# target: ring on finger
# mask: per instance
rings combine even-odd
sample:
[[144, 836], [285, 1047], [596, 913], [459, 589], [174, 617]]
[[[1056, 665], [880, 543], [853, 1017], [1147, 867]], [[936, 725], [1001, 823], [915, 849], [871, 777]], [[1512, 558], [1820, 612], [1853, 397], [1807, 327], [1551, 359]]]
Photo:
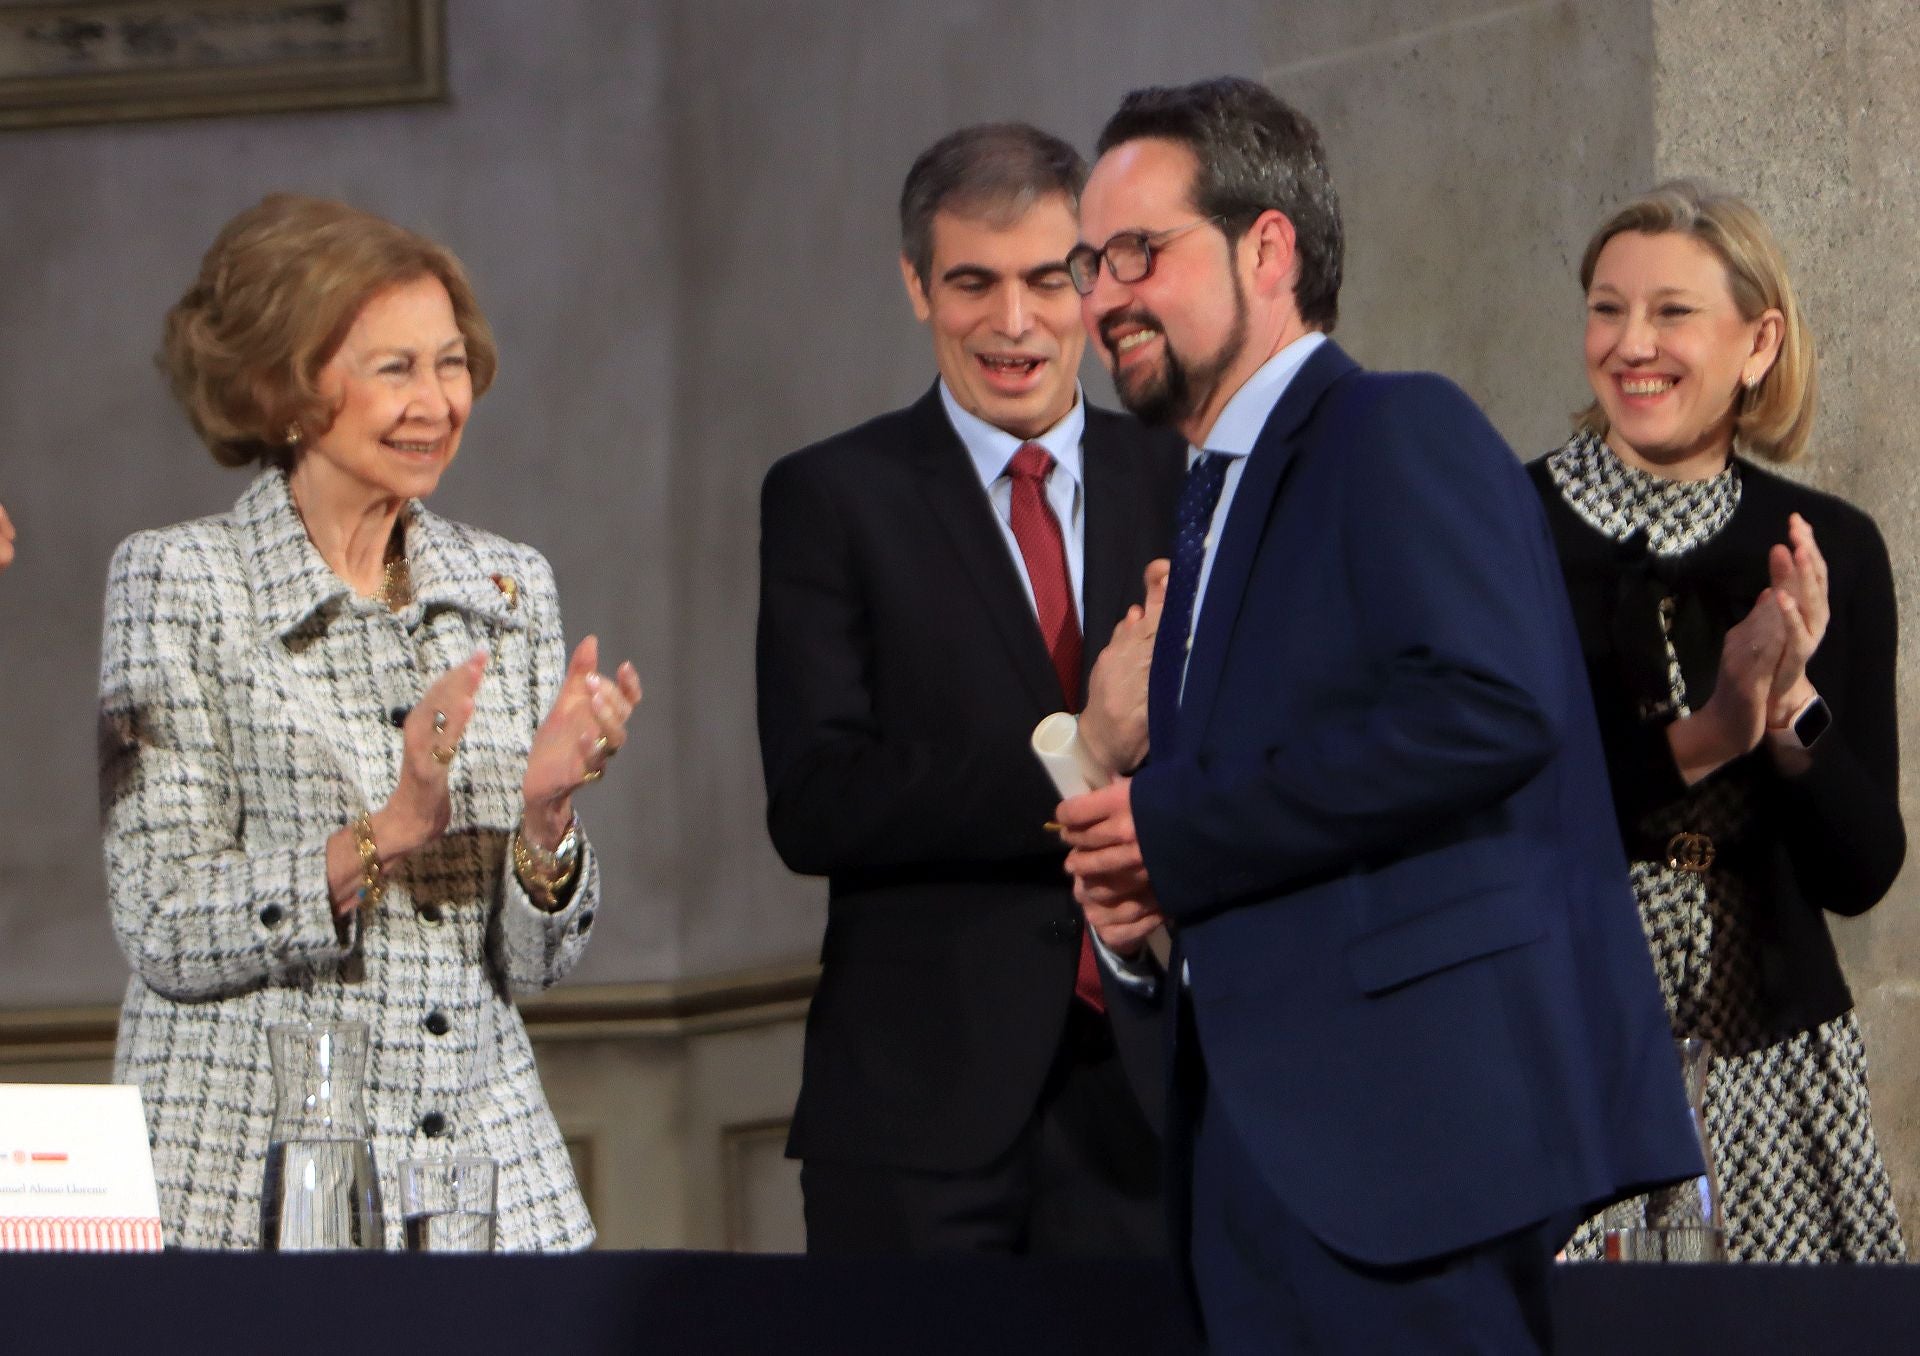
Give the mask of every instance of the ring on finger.
[[604, 767], [592, 767], [587, 769], [582, 778], [583, 783], [590, 784], [600, 779], [604, 773]]
[[435, 733], [442, 733], [448, 728], [448, 715], [442, 710], [434, 710], [432, 726]]
[[451, 762], [455, 753], [455, 748], [436, 743], [430, 747], [430, 754], [436, 762], [444, 766]]
[[606, 761], [610, 760], [618, 751], [610, 742], [606, 735], [598, 735], [595, 740], [592, 750], [592, 755]]

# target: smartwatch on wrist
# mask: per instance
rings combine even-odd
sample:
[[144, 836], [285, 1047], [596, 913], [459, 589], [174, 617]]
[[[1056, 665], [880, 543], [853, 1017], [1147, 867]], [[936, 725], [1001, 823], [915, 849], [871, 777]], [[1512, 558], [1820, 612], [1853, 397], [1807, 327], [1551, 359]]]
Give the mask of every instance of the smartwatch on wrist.
[[1817, 694], [1806, 702], [1784, 727], [1779, 728], [1784, 732], [1790, 732], [1794, 741], [1804, 750], [1811, 750], [1834, 722], [1830, 709], [1822, 697]]

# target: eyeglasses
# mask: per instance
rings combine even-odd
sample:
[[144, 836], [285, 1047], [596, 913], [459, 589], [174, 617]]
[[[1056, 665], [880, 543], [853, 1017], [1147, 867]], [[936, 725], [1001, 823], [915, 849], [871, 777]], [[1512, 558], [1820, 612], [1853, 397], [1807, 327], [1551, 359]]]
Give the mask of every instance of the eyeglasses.
[[1156, 252], [1173, 240], [1203, 225], [1220, 223], [1221, 216], [1208, 216], [1168, 230], [1156, 232], [1127, 231], [1115, 234], [1100, 249], [1086, 244], [1077, 245], [1065, 258], [1072, 285], [1081, 296], [1090, 295], [1096, 286], [1102, 260], [1115, 282], [1127, 284], [1143, 281], [1153, 273]]

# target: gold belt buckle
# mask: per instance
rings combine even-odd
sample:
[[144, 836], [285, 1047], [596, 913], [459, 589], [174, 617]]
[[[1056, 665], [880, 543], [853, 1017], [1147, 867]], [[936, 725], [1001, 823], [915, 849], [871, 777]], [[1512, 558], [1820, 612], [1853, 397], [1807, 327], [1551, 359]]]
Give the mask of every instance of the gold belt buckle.
[[1666, 863], [1669, 869], [1697, 874], [1705, 873], [1714, 863], [1715, 849], [1712, 839], [1704, 833], [1681, 831], [1672, 835], [1668, 842]]

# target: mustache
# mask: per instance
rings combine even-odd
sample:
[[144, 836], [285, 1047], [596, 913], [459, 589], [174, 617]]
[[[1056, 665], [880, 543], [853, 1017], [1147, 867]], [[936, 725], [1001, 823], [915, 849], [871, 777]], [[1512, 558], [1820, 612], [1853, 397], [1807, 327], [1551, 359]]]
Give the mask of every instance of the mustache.
[[1108, 315], [1100, 320], [1098, 328], [1100, 340], [1110, 353], [1116, 353], [1113, 331], [1124, 325], [1135, 325], [1164, 332], [1156, 316], [1148, 310], [1136, 307], [1127, 311]]

